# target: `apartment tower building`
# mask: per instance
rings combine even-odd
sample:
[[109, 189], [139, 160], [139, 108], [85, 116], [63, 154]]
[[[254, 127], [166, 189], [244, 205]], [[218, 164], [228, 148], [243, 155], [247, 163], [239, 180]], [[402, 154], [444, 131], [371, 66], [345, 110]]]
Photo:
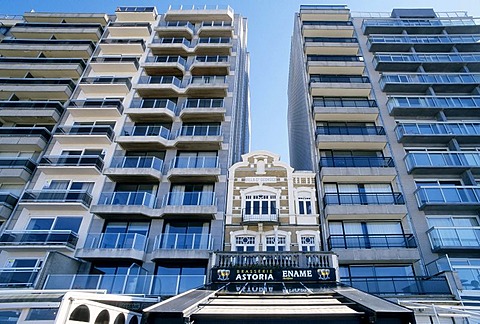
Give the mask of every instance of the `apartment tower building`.
[[[160, 15], [154, 7], [118, 7], [114, 14], [52, 13], [29, 12], [20, 17], [2, 17], [2, 39], [0, 43], [0, 156], [1, 217], [6, 220], [0, 240], [0, 288], [19, 289], [105, 289], [108, 293], [154, 295], [163, 298], [205, 284], [210, 251], [222, 249], [228, 167], [239, 160], [249, 150], [249, 55], [247, 51], [247, 21], [228, 7], [170, 7]], [[20, 308], [17, 312], [21, 321], [41, 318]]]
[[320, 208], [323, 249], [338, 253], [340, 281], [360, 289], [387, 297], [397, 296], [431, 295], [440, 300], [450, 293], [468, 307], [470, 299], [476, 299], [480, 272], [479, 235], [480, 188], [478, 184], [480, 116], [478, 112], [480, 107], [480, 28], [475, 19], [464, 12], [437, 12], [432, 9], [395, 9], [390, 13], [366, 13], [352, 14], [346, 6], [305, 5], [295, 16], [290, 62], [288, 124], [292, 168], [316, 171]]

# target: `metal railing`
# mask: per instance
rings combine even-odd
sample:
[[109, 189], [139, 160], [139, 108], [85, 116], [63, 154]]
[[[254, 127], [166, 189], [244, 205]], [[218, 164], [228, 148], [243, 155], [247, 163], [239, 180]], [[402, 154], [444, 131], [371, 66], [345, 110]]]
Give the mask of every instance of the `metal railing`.
[[421, 53], [409, 53], [387, 54], [381, 53], [383, 54], [375, 54], [373, 61], [376, 63], [390, 63], [411, 62], [426, 63], [445, 63], [468, 62], [476, 62], [480, 61], [480, 54], [472, 53], [440, 53], [442, 54], [432, 53], [427, 54]]
[[366, 193], [326, 193], [324, 196], [324, 205], [393, 205], [401, 205], [405, 204], [404, 198], [401, 193], [391, 192], [392, 193], [384, 192], [379, 192], [377, 193], [370, 192]]
[[206, 63], [228, 63], [229, 61], [229, 57], [225, 55], [212, 55], [208, 56], [195, 56], [195, 62]]
[[116, 8], [115, 12], [154, 12], [155, 14], [156, 10], [155, 7], [151, 7], [133, 6], [121, 6]]
[[324, 107], [331, 108], [335, 107], [364, 108], [374, 108], [378, 107], [378, 106], [375, 100], [363, 99], [336, 98], [331, 98], [313, 97], [313, 108], [320, 107]]
[[192, 168], [196, 169], [213, 168], [219, 168], [219, 160], [217, 156], [184, 156], [186, 157], [181, 156], [177, 156], [171, 161], [170, 165], [170, 169], [179, 168]]
[[388, 83], [396, 83], [400, 84], [411, 83], [420, 83], [431, 84], [435, 83], [444, 84], [452, 84], [475, 83], [480, 83], [480, 74], [468, 73], [456, 73], [442, 74], [439, 73], [435, 74], [382, 74], [380, 81], [380, 85], [383, 87]]
[[367, 157], [354, 156], [350, 157], [342, 156], [337, 157], [320, 157], [320, 167], [370, 167], [394, 167], [394, 163], [391, 157]]
[[153, 38], [152, 43], [155, 44], [182, 44], [186, 46], [186, 47], [190, 47], [191, 43], [191, 41], [185, 38], [175, 37], [165, 37], [161, 38]]
[[195, 192], [171, 192], [165, 195], [162, 200], [162, 206], [212, 206], [216, 205], [215, 194], [214, 192], [202, 191]]
[[202, 21], [201, 26], [202, 27], [232, 27], [232, 22], [228, 21]]
[[200, 233], [194, 234], [161, 234], [156, 236], [154, 240], [153, 250], [178, 250], [176, 249], [185, 250], [211, 250], [212, 248], [213, 240], [210, 234], [204, 234]]
[[163, 126], [142, 126], [138, 125], [136, 126], [125, 126], [122, 131], [121, 135], [124, 136], [129, 136], [133, 137], [138, 136], [150, 136], [161, 137], [165, 139], [169, 139], [170, 135], [170, 130], [167, 128]]
[[103, 108], [113, 108], [117, 109], [120, 113], [122, 113], [124, 108], [121, 99], [87, 99], [85, 100], [71, 100], [68, 106], [70, 108], [83, 108], [87, 109], [90, 108], [94, 109]]
[[379, 126], [316, 126], [317, 135], [385, 135], [385, 131], [383, 127]]
[[147, 56], [145, 62], [148, 63], [178, 63], [183, 66], [185, 66], [187, 62], [185, 58], [181, 56]]
[[26, 170], [30, 173], [31, 173], [35, 170], [36, 166], [36, 162], [31, 159], [27, 158], [17, 157], [4, 157], [0, 158], [0, 169], [16, 169], [21, 168]]
[[182, 88], [182, 80], [177, 77], [173, 76], [141, 76], [139, 79], [138, 84], [170, 84], [180, 88], [181, 86]]
[[159, 27], [186, 27], [190, 29], [193, 32], [195, 28], [194, 24], [188, 21], [161, 21], [159, 25]]
[[391, 112], [395, 108], [447, 108], [445, 109], [454, 108], [480, 108], [480, 96], [461, 97], [461, 96], [456, 97], [448, 96], [438, 96], [434, 97], [430, 96], [416, 96], [412, 97], [389, 97], [387, 102], [387, 106]]
[[28, 288], [33, 286], [36, 280], [38, 274], [41, 268], [37, 267], [26, 268], [0, 268], [0, 288]]
[[146, 246], [147, 237], [144, 235], [136, 233], [99, 233], [97, 234], [89, 234], [87, 235], [83, 249], [131, 249], [139, 251], [144, 251]]
[[130, 78], [124, 77], [87, 77], [81, 79], [80, 84], [102, 85], [122, 85], [120, 84], [126, 85], [128, 89], [131, 89], [132, 84]]
[[[314, 62], [318, 61], [323, 62], [364, 62], [364, 60], [363, 56], [348, 55], [307, 55], [307, 61], [310, 62]], [[315, 82], [349, 82], [347, 81], [343, 81], [346, 78], [342, 78], [342, 81], [314, 81]], [[345, 77], [349, 79], [348, 80], [352, 78], [353, 77]], [[323, 78], [325, 79], [328, 77], [324, 76]], [[352, 81], [355, 82], [362, 82], [360, 81]]]
[[230, 44], [231, 42], [231, 38], [229, 37], [204, 37], [198, 39], [198, 44]]
[[459, 204], [476, 205], [480, 204], [480, 186], [420, 186], [415, 192], [419, 208], [426, 206], [439, 204], [443, 205], [450, 204], [454, 207]]
[[412, 234], [342, 234], [344, 235], [336, 234], [334, 235], [330, 235], [328, 239], [328, 245], [329, 249], [341, 248], [342, 249], [361, 249], [384, 248], [416, 248], [417, 246], [416, 242]]
[[187, 126], [182, 126], [177, 132], [175, 137], [184, 136], [220, 136], [221, 134], [221, 126], [219, 125], [189, 125]]
[[313, 83], [370, 83], [370, 79], [368, 77], [362, 76], [347, 76], [337, 75], [333, 76], [327, 75], [311, 75], [310, 78], [310, 82]]
[[17, 109], [35, 109], [33, 110], [40, 109], [55, 109], [60, 115], [64, 109], [62, 104], [58, 101], [0, 101], [0, 110], [8, 109], [12, 108]]
[[82, 289], [105, 290], [109, 293], [114, 294], [139, 295], [156, 296], [173, 296], [188, 290], [202, 286], [206, 283], [206, 275], [106, 275], [48, 275], [44, 285], [43, 289], [63, 290]]
[[299, 268], [330, 268], [335, 267], [336, 262], [334, 253], [329, 252], [215, 252], [214, 265], [217, 267], [226, 267], [230, 268], [241, 267], [270, 267]]
[[415, 276], [397, 277], [391, 276], [393, 277], [347, 277], [341, 278], [341, 282], [355, 288], [372, 294], [381, 295], [446, 295], [452, 295], [446, 277], [439, 276], [437, 277], [423, 277]]
[[467, 248], [474, 249], [480, 249], [480, 227], [441, 227], [433, 226], [427, 231], [431, 244], [433, 250], [444, 249], [463, 249]]
[[329, 43], [333, 42], [337, 43], [358, 43], [358, 39], [353, 37], [347, 38], [348, 37], [343, 38], [337, 37], [304, 37], [304, 39], [305, 43], [312, 42], [316, 43], [317, 42], [324, 42]]
[[38, 165], [49, 166], [56, 166], [79, 167], [94, 167], [100, 171], [103, 169], [104, 163], [103, 158], [98, 155], [62, 155], [56, 156], [52, 155], [48, 155], [42, 157]]
[[102, 57], [93, 57], [90, 62], [91, 63], [133, 63], [136, 68], [140, 67], [139, 66], [139, 61], [137, 57], [121, 56], [122, 57], [110, 56], [104, 56]]
[[80, 203], [88, 208], [90, 205], [92, 200], [92, 196], [88, 191], [82, 190], [60, 190], [45, 189], [41, 190], [26, 190], [21, 198], [21, 202], [32, 203]]
[[224, 99], [194, 99], [188, 98], [184, 103], [182, 107], [182, 109], [203, 108], [224, 108]]
[[50, 139], [51, 135], [50, 131], [44, 127], [0, 127], [0, 137], [14, 137], [18, 136], [21, 137], [25, 136], [26, 137], [40, 137], [46, 141]]
[[156, 108], [161, 109], [167, 109], [175, 113], [177, 111], [177, 107], [176, 102], [173, 101], [169, 99], [140, 99], [138, 98], [131, 101], [130, 108], [141, 108], [152, 109]]
[[433, 168], [438, 167], [465, 167], [469, 168], [480, 167], [480, 153], [476, 152], [409, 152], [404, 159], [409, 172], [416, 168], [429, 167]]
[[[62, 85], [66, 86], [71, 90], [75, 89], [75, 84], [71, 79], [67, 79], [61, 78], [63, 79], [45, 78], [0, 78], [0, 85], [20, 85], [33, 86], [37, 85], [44, 86], [54, 86], [58, 85], [62, 86]], [[31, 91], [39, 91], [33, 88], [32, 87]]]
[[110, 168], [133, 168], [137, 169], [142, 168], [147, 168], [156, 170], [160, 172], [162, 171], [163, 164], [163, 160], [157, 157], [153, 156], [114, 156], [111, 163]]
[[86, 126], [80, 126], [75, 125], [71, 126], [59, 126], [54, 134], [79, 136], [92, 135], [105, 135], [112, 141], [114, 133], [111, 126], [96, 125]]
[[476, 136], [480, 135], [480, 123], [467, 123], [437, 122], [435, 123], [399, 123], [395, 129], [397, 136], [399, 140], [406, 136], [418, 135], [422, 136], [426, 136], [427, 139], [433, 136]]
[[226, 77], [224, 76], [192, 76], [190, 80], [190, 84], [200, 85], [207, 84], [222, 84], [226, 83]]
[[480, 35], [442, 35], [438, 36], [434, 35], [423, 35], [415, 36], [411, 35], [407, 36], [376, 36], [369, 36], [368, 39], [367, 44], [372, 45], [373, 43], [377, 43], [416, 44], [444, 44], [467, 43], [478, 43], [480, 40]]
[[119, 191], [115, 192], [105, 192], [101, 193], [97, 204], [100, 205], [125, 206], [145, 206], [151, 208], [155, 207], [156, 198], [154, 194], [148, 192], [126, 191], [124, 192]]
[[70, 230], [26, 230], [22, 231], [10, 230], [6, 230], [0, 237], [0, 246], [12, 246], [45, 245], [64, 245], [72, 248], [76, 246], [78, 239], [78, 234]]
[[411, 19], [403, 19], [367, 19], [363, 20], [362, 25], [363, 31], [367, 27], [373, 26], [386, 27], [428, 27], [451, 26], [476, 26], [475, 19]]
[[248, 209], [242, 208], [242, 222], [246, 223], [248, 222], [252, 222], [256, 223], [261, 222], [272, 222], [276, 223], [279, 222], [279, 218], [280, 210], [277, 208], [269, 209], [268, 207], [264, 209], [259, 207], [259, 208]]

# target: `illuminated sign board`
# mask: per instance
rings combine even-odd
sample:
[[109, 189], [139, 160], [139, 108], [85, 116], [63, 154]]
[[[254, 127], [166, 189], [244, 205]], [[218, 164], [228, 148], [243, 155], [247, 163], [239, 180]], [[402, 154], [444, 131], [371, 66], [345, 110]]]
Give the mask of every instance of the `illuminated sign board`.
[[212, 282], [275, 282], [298, 281], [308, 281], [327, 282], [336, 281], [335, 268], [226, 268], [216, 267], [212, 269]]

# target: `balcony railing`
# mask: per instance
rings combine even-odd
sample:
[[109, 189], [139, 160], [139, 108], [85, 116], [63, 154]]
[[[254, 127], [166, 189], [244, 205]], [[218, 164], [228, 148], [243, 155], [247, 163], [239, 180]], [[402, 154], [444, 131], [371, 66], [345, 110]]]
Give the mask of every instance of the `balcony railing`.
[[198, 40], [198, 44], [228, 44], [231, 42], [231, 38], [229, 37], [208, 37], [204, 38], [199, 38]]
[[43, 289], [58, 289], [63, 290], [80, 289], [105, 290], [109, 293], [114, 294], [141, 295], [154, 296], [173, 296], [188, 290], [202, 286], [206, 283], [206, 275], [117, 275], [48, 275]]
[[480, 83], [480, 74], [464, 73], [460, 74], [449, 73], [451, 74], [382, 74], [380, 81], [380, 86], [383, 87], [388, 83], [402, 84], [409, 83], [432, 84], [447, 84]]
[[316, 131], [317, 129], [317, 135], [385, 135], [385, 131], [383, 127], [379, 126], [344, 126], [346, 127], [340, 126], [317, 126]]
[[274, 267], [295, 268], [330, 268], [335, 267], [336, 262], [334, 262], [335, 255], [330, 252], [215, 252], [214, 265], [217, 267], [225, 267], [232, 268], [237, 267], [241, 268], [246, 267], [265, 267], [270, 268]]
[[406, 36], [397, 36], [368, 36], [368, 44], [377, 43], [385, 43], [422, 44], [436, 44], [477, 43], [480, 41], [480, 35], [453, 35], [445, 36], [447, 35], [437, 36], [432, 35], [412, 36], [413, 35]]
[[162, 202], [162, 206], [212, 206], [216, 204], [215, 197], [215, 193], [213, 192], [201, 191], [203, 192], [170, 192], [164, 196]]
[[193, 76], [190, 81], [190, 84], [222, 84], [226, 82], [226, 77], [224, 76]]
[[409, 54], [411, 53], [385, 54], [376, 54], [374, 57], [374, 61], [380, 63], [384, 63], [390, 62], [394, 63], [407, 62], [432, 63], [447, 63], [470, 62], [476, 62], [480, 61], [480, 54], [468, 53], [443, 53], [439, 54], [433, 53], [425, 54], [421, 53]]
[[370, 83], [370, 81], [368, 77], [360, 76], [347, 76], [337, 75], [333, 76], [327, 75], [311, 75], [310, 80], [310, 82], [315, 83]]
[[0, 158], [0, 169], [17, 169], [21, 168], [27, 170], [30, 174], [34, 171], [36, 167], [36, 163], [32, 160], [27, 158], [13, 157], [10, 158], [6, 157], [2, 157], [4, 158]]
[[195, 62], [210, 63], [227, 63], [229, 59], [228, 56], [224, 55], [213, 55], [211, 56], [196, 56], [195, 58]]
[[156, 236], [154, 241], [153, 250], [178, 250], [176, 249], [185, 250], [210, 250], [212, 247], [212, 239], [210, 234], [204, 234], [200, 233], [196, 234], [175, 234], [163, 234]]
[[416, 248], [417, 246], [414, 238], [412, 234], [345, 234], [343, 235], [330, 235], [328, 242], [329, 249], [333, 249], [337, 248], [344, 249], [361, 249], [384, 248]]
[[370, 192], [366, 193], [326, 193], [324, 196], [324, 205], [393, 205], [401, 205], [405, 204], [404, 198], [401, 193], [391, 192], [392, 193], [384, 192]]
[[192, 34], [195, 29], [195, 26], [191, 23], [188, 21], [162, 21], [161, 23], [160, 21], [159, 27], [185, 27], [189, 28], [192, 32]]
[[132, 6], [122, 6], [116, 8], [115, 12], [156, 12], [156, 11], [155, 7], [150, 7]]
[[73, 155], [64, 155], [56, 156], [51, 155], [47, 156], [43, 156], [40, 161], [39, 165], [48, 166], [55, 166], [78, 167], [95, 167], [99, 171], [103, 170], [104, 163], [103, 158], [98, 155], [81, 155], [77, 156]]
[[39, 272], [42, 268], [35, 267], [33, 268], [0, 268], [0, 288], [28, 288], [33, 286]]
[[191, 43], [190, 40], [189, 40], [185, 38], [175, 37], [171, 38], [166, 37], [162, 38], [154, 38], [152, 41], [153, 44], [182, 44], [186, 46], [186, 47], [190, 47]]
[[204, 21], [201, 23], [201, 27], [230, 27], [232, 26], [232, 22], [228, 21]]
[[325, 98], [313, 97], [313, 108], [321, 107], [320, 108], [326, 107], [328, 108], [333, 107], [331, 108], [337, 107], [342, 108], [346, 107], [353, 108], [374, 108], [378, 107], [378, 106], [375, 100], [361, 99], [336, 98], [335, 98]]
[[133, 57], [123, 56], [119, 57], [111, 56], [113, 57], [105, 56], [103, 57], [94, 57], [91, 59], [91, 63], [119, 63], [117, 64], [124, 63], [133, 63], [136, 68], [140, 67], [139, 66], [139, 62], [137, 57]]
[[441, 152], [411, 152], [406, 155], [404, 159], [409, 172], [416, 168], [422, 168], [426, 167], [435, 168], [449, 167], [452, 168], [456, 167], [471, 168], [480, 168], [480, 153], [472, 152], [447, 152], [449, 153]]
[[24, 27], [39, 28], [56, 28], [58, 29], [63, 28], [72, 29], [83, 28], [81, 29], [88, 28], [98, 28], [103, 30], [103, 28], [97, 24], [93, 23], [66, 23], [64, 22], [60, 24], [56, 23], [43, 23], [30, 22], [26, 23], [18, 23], [13, 27], [21, 27], [26, 28]]
[[256, 208], [250, 209], [242, 209], [242, 222], [245, 223], [251, 222], [255, 223], [264, 222], [270, 222], [277, 223], [279, 220], [279, 213], [280, 213], [278, 208], [270, 209], [269, 211], [268, 207], [264, 209], [259, 208], [255, 209]]
[[147, 239], [145, 235], [140, 234], [136, 233], [101, 233], [97, 234], [88, 234], [83, 249], [131, 249], [139, 251], [144, 251], [145, 249]]
[[53, 109], [61, 115], [64, 109], [62, 104], [58, 101], [0, 101], [0, 110], [11, 109], [29, 109], [36, 110]]
[[453, 207], [460, 205], [467, 205], [480, 206], [480, 187], [476, 186], [420, 186], [415, 192], [419, 208], [421, 208], [430, 205], [444, 205], [449, 204]]
[[145, 206], [150, 208], [154, 208], [155, 204], [155, 197], [152, 193], [146, 192], [138, 192], [134, 191], [130, 192], [122, 192], [118, 191], [116, 192], [105, 192], [101, 193], [99, 198], [98, 205], [126, 206]]
[[84, 100], [74, 100], [70, 101], [68, 108], [77, 108], [94, 109], [103, 108], [107, 109], [110, 108], [114, 108], [118, 110], [121, 114], [123, 111], [123, 107], [122, 100], [120, 99], [88, 99]]
[[110, 168], [136, 168], [134, 169], [144, 168], [153, 169], [162, 172], [163, 160], [157, 157], [151, 156], [125, 156], [123, 157], [114, 157], [110, 166]]
[[19, 198], [16, 196], [8, 192], [0, 192], [0, 204], [9, 208], [13, 208], [16, 204]]
[[0, 246], [30, 246], [35, 245], [42, 246], [46, 245], [65, 246], [72, 248], [76, 246], [78, 239], [78, 234], [70, 230], [34, 230], [16, 231], [6, 230], [0, 237]]
[[193, 157], [187, 156], [186, 157], [180, 156], [176, 156], [172, 161], [170, 165], [170, 169], [179, 168], [193, 168], [197, 169], [208, 168], [219, 168], [218, 161], [218, 156], [197, 156]]
[[114, 134], [113, 130], [111, 126], [79, 126], [73, 125], [75, 126], [61, 126], [57, 128], [55, 134], [79, 136], [92, 135], [103, 135], [107, 136], [111, 140]]
[[[46, 86], [65, 85], [72, 91], [75, 87], [75, 83], [71, 79], [67, 79], [41, 78], [0, 78], [0, 85], [19, 85], [28, 86], [37, 85]], [[38, 91], [33, 89], [32, 89], [32, 91]]]
[[416, 277], [410, 276], [408, 277], [353, 277], [341, 278], [341, 282], [360, 290], [377, 295], [452, 295], [446, 277]]
[[450, 123], [452, 122], [444, 123], [439, 122], [437, 123], [399, 123], [396, 128], [397, 137], [400, 141], [404, 136], [420, 135], [418, 136], [426, 136], [427, 139], [433, 136], [444, 136], [448, 135], [453, 136], [476, 136], [480, 135], [480, 123]]
[[332, 43], [330, 42], [339, 43], [358, 43], [358, 42], [357, 38], [352, 38], [354, 37], [349, 38], [345, 37], [346, 38], [332, 37], [304, 37], [304, 39], [305, 43], [312, 42], [321, 42]]
[[302, 22], [304, 26], [353, 26], [353, 22], [351, 21], [306, 21]]
[[122, 77], [88, 77], [86, 78], [82, 78], [80, 82], [82, 84], [103, 85], [109, 85], [122, 84], [126, 85], [128, 89], [131, 89], [131, 82], [130, 78]]
[[145, 48], [145, 41], [142, 39], [122, 39], [108, 38], [104, 38], [100, 40], [101, 45], [102, 44], [121, 45], [139, 44], [141, 45], [144, 50]]
[[358, 156], [354, 157], [349, 157], [342, 156], [338, 157], [320, 157], [320, 167], [370, 167], [368, 168], [377, 167], [394, 167], [394, 163], [392, 158], [388, 157], [360, 157]]
[[180, 56], [147, 56], [145, 62], [150, 63], [178, 63], [183, 66], [187, 65], [186, 64], [186, 59]]
[[[307, 61], [312, 62], [320, 61], [345, 62], [363, 62], [364, 58], [361, 56], [357, 56], [349, 55], [351, 56], [341, 55], [307, 55]], [[315, 82], [349, 82], [347, 81], [312, 81]], [[356, 82], [362, 82], [361, 80], [359, 81], [353, 81]], [[328, 78], [325, 76], [323, 76], [323, 78]]]
[[224, 100], [222, 99], [187, 99], [184, 104], [183, 103], [182, 109], [203, 108], [224, 108]]
[[0, 127], [0, 137], [39, 137], [47, 141], [50, 139], [51, 135], [50, 131], [44, 127]]
[[219, 136], [221, 133], [221, 126], [217, 125], [190, 125], [188, 126], [182, 126], [177, 132], [176, 137], [183, 136]]
[[84, 190], [58, 190], [44, 189], [42, 190], [26, 190], [21, 198], [21, 202], [32, 203], [79, 203], [87, 207], [89, 207], [92, 201], [92, 197], [90, 193]]
[[377, 19], [364, 19], [362, 23], [362, 28], [371, 26], [388, 27], [421, 27], [454, 26], [475, 26], [476, 24], [473, 19], [441, 19], [443, 20], [435, 19]]
[[182, 80], [174, 76], [141, 76], [139, 79], [138, 83], [141, 84], [170, 84], [180, 88], [181, 86], [182, 88]]
[[464, 108], [471, 108], [473, 109], [480, 108], [480, 97], [476, 96], [472, 97], [431, 97], [424, 96], [420, 97], [390, 97], [387, 102], [387, 106], [390, 112], [395, 108], [437, 108], [441, 109]]
[[440, 227], [434, 226], [427, 231], [431, 244], [433, 250], [436, 251], [444, 249], [473, 249], [475, 250], [480, 249], [480, 227]]
[[53, 48], [58, 48], [58, 46], [60, 50], [62, 45], [69, 46], [83, 46], [88, 45], [89, 49], [93, 50], [95, 46], [93, 42], [88, 40], [55, 40], [51, 39], [47, 40], [38, 39], [3, 39], [0, 43], [1, 44], [24, 45], [43, 45], [50, 46]]
[[129, 136], [133, 137], [138, 136], [150, 136], [161, 137], [165, 139], [169, 139], [170, 135], [170, 131], [169, 129], [164, 127], [165, 126], [140, 126], [136, 125], [138, 126], [125, 126], [123, 130], [122, 131], [122, 136]]
[[168, 99], [133, 99], [130, 105], [130, 108], [138, 108], [155, 109], [153, 108], [162, 109], [167, 109], [173, 112], [177, 112], [177, 107], [176, 102], [173, 101]]

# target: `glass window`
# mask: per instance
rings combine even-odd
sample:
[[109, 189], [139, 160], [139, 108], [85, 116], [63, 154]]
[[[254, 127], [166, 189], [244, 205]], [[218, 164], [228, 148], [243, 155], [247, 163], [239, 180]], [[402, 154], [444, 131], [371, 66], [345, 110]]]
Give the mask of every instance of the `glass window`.
[[34, 308], [30, 309], [26, 318], [27, 321], [42, 320], [48, 320], [52, 321], [55, 320], [58, 310], [58, 308]]
[[0, 311], [0, 323], [9, 324], [13, 324], [17, 323], [21, 314], [21, 310], [4, 310]]
[[236, 251], [240, 252], [253, 251], [255, 250], [255, 237], [253, 236], [236, 236], [235, 241]]
[[317, 250], [316, 249], [315, 236], [311, 235], [304, 235], [302, 236], [301, 237], [301, 250], [305, 252], [309, 252]]
[[299, 214], [303, 215], [304, 214], [312, 214], [312, 212], [311, 199], [308, 197], [300, 197], [298, 198], [299, 208]]
[[286, 249], [286, 238], [287, 237], [278, 235], [277, 237], [273, 236], [267, 236], [266, 239], [266, 245], [265, 250], [268, 251], [285, 251]]
[[268, 194], [256, 194], [252, 195], [245, 195], [245, 215], [273, 215], [277, 214], [276, 201], [276, 195]]

